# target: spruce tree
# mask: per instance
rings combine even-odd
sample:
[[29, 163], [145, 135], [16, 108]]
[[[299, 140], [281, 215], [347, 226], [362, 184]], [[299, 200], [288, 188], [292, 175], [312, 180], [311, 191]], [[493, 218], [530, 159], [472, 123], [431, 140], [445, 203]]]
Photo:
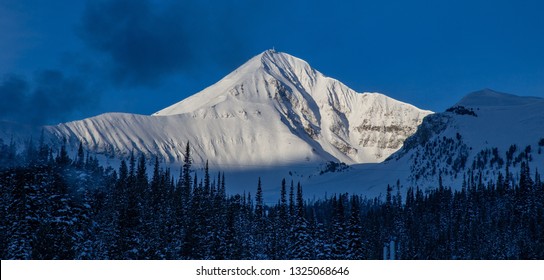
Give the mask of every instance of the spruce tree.
[[345, 259], [347, 255], [347, 245], [345, 214], [345, 205], [347, 194], [341, 194], [338, 198], [336, 206], [333, 210], [333, 214], [332, 233], [332, 255], [334, 259]]
[[347, 231], [347, 239], [348, 243], [347, 246], [346, 259], [354, 259], [352, 260], [362, 259], [365, 257], [364, 253], [365, 243], [363, 239], [362, 234], [360, 206], [360, 200], [358, 196], [352, 195], [350, 201], [350, 216]]
[[266, 224], [265, 223], [264, 203], [262, 185], [260, 177], [258, 178], [257, 191], [255, 197], [255, 208], [254, 227], [253, 231], [255, 235], [255, 241], [256, 257], [260, 259], [264, 259], [265, 257], [264, 255], [266, 250], [265, 235]]
[[208, 160], [206, 160], [205, 168], [204, 173], [204, 195], [207, 197], [210, 193], [210, 180], [209, 167]]
[[66, 149], [66, 144], [67, 143], [63, 142], [61, 149], [56, 159], [56, 162], [58, 166], [64, 167], [68, 166], [71, 162]]
[[309, 260], [315, 258], [315, 251], [313, 248], [313, 241], [312, 237], [307, 220], [306, 221], [304, 210], [304, 206], [302, 194], [302, 188], [299, 182], [297, 188], [296, 208], [295, 221], [292, 227], [291, 232], [291, 240], [290, 245], [289, 256], [291, 259], [302, 260]]
[[293, 181], [291, 181], [289, 196], [289, 217], [292, 219], [296, 218], [295, 217], [295, 203], [294, 192], [294, 188]]
[[259, 176], [258, 181], [257, 190], [255, 198], [256, 199], [255, 214], [257, 220], [261, 220], [264, 219], [264, 204], [262, 187], [261, 180]]
[[83, 147], [81, 141], [78, 148], [77, 156], [75, 162], [75, 164], [76, 168], [81, 169], [84, 167], [84, 163], [85, 159]]

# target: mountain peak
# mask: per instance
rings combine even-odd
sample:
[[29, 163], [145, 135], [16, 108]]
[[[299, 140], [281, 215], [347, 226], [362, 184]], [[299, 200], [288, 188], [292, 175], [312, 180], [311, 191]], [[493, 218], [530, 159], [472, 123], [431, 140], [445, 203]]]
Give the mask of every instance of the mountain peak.
[[275, 49], [269, 49], [264, 51], [255, 57], [259, 57], [262, 59], [266, 58], [274, 60], [282, 57], [291, 57], [296, 58], [288, 53], [276, 51]]
[[[293, 137], [305, 143], [310, 152], [302, 158], [286, 154], [283, 159], [305, 162], [316, 158], [337, 160], [348, 163], [371, 162], [381, 161], [400, 148], [405, 138], [412, 134], [425, 116], [431, 113], [379, 94], [367, 93], [360, 94], [335, 79], [326, 77], [303, 60], [288, 54], [271, 49], [258, 54], [215, 84], [189, 97], [154, 114], [155, 116], [186, 115], [179, 118], [190, 116], [193, 121], [207, 123], [210, 119], [215, 123], [228, 122], [231, 130], [252, 124], [246, 131], [259, 134], [274, 124], [277, 131], [284, 131], [284, 137]], [[253, 135], [246, 135], [244, 139], [252, 139]]]
[[536, 97], [523, 96], [519, 96], [511, 94], [500, 92], [487, 88], [471, 93], [467, 95], [456, 104], [456, 105], [468, 107], [478, 107], [513, 106], [524, 105], [535, 102], [543, 102], [544, 99]]
[[269, 49], [253, 57], [235, 70], [216, 83], [201, 91], [179, 102], [157, 112], [153, 115], [172, 115], [192, 112], [195, 108], [212, 107], [229, 99], [233, 98], [243, 101], [254, 102], [260, 98], [267, 98], [276, 94], [279, 88], [298, 88], [303, 87], [310, 92], [317, 75], [322, 76], [305, 61], [289, 54], [277, 51], [273, 49]]
[[283, 73], [289, 72], [293, 73], [298, 72], [301, 70], [306, 70], [305, 72], [309, 72], [307, 70], [313, 70], [309, 64], [305, 61], [301, 59], [284, 52], [279, 52], [273, 49], [265, 51], [256, 57], [260, 58], [260, 61], [265, 70], [269, 72], [272, 71], [279, 71], [278, 73], [285, 74]]
[[272, 49], [265, 50], [265, 51], [260, 54], [262, 55], [266, 55], [264, 54], [271, 55], [278, 53], [275, 49], [276, 48], [272, 48]]
[[294, 56], [284, 52], [280, 52], [273, 49], [269, 49], [260, 53], [249, 60], [245, 64], [241, 65], [238, 69], [243, 68], [247, 65], [251, 65], [260, 64], [264, 65], [273, 64], [282, 61], [289, 61], [297, 63], [301, 63], [308, 64], [308, 63]]
[[259, 55], [256, 57], [259, 57], [262, 63], [265, 64], [268, 62], [272, 62], [283, 58], [284, 57], [292, 57], [292, 56], [286, 53], [278, 52], [277, 51], [273, 49], [270, 49], [263, 52]]

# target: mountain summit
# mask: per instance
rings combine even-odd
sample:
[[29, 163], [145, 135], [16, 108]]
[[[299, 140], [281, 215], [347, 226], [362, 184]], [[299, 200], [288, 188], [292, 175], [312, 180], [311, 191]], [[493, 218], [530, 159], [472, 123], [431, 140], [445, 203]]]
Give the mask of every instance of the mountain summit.
[[192, 96], [164, 109], [157, 112], [152, 115], [171, 115], [191, 112], [196, 108], [200, 108], [205, 106], [210, 107], [225, 100], [229, 94], [236, 96], [243, 94], [240, 98], [245, 99], [258, 100], [262, 98], [266, 99], [271, 95], [269, 82], [276, 83], [276, 81], [289, 84], [302, 89], [307, 93], [313, 92], [312, 90], [313, 84], [318, 73], [306, 62], [290, 55], [272, 50], [267, 50], [251, 59], [215, 84]]
[[256, 56], [213, 85], [175, 104], [157, 112], [151, 116], [111, 113], [83, 120], [53, 126], [46, 128], [59, 139], [67, 139], [75, 144], [81, 142], [88, 149], [99, 153], [127, 155], [132, 151], [152, 155], [160, 155], [170, 162], [182, 162], [185, 144], [191, 142], [195, 163], [201, 163], [209, 159], [210, 165], [223, 169], [244, 169], [279, 165], [312, 164], [332, 161], [349, 163], [380, 162], [399, 149], [406, 138], [414, 133], [424, 117], [431, 113], [378, 93], [358, 93], [336, 80], [325, 76], [300, 59], [284, 53], [268, 50]]
[[[324, 154], [319, 158], [332, 158], [346, 163], [379, 162], [401, 147], [404, 139], [413, 133], [423, 118], [432, 112], [420, 110], [408, 104], [400, 102], [378, 93], [357, 93], [338, 81], [325, 76], [313, 68], [305, 61], [285, 53], [268, 50], [251, 59], [215, 84], [188, 98], [157, 112], [153, 116], [164, 116], [184, 114], [191, 114], [195, 117], [207, 117], [236, 116], [241, 114], [242, 119], [257, 116], [251, 124], [259, 132], [258, 123], [263, 120], [264, 130], [268, 130], [270, 122], [278, 121], [278, 133], [287, 129], [287, 133], [293, 135], [307, 144], [314, 153]], [[288, 162], [293, 159], [285, 158]]]

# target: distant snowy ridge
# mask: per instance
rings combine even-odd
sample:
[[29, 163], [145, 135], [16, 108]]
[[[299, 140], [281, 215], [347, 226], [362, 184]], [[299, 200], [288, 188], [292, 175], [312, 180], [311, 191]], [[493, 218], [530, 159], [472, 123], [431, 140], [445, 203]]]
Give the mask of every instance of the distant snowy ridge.
[[187, 142], [192, 144], [195, 163], [209, 160], [211, 165], [224, 169], [244, 169], [258, 167], [297, 164], [311, 164], [335, 161], [349, 163], [381, 162], [401, 147], [405, 139], [414, 133], [424, 117], [432, 113], [377, 93], [357, 93], [335, 79], [326, 77], [302, 60], [284, 53], [268, 50], [256, 56], [212, 86], [150, 116], [115, 113], [111, 113], [45, 128], [58, 139], [66, 139], [71, 143], [81, 142], [88, 149], [95, 152], [114, 155], [128, 155], [131, 151], [163, 156], [168, 162], [180, 162]]
[[490, 89], [483, 89], [483, 90], [471, 93], [466, 96], [462, 99], [456, 104], [457, 106], [474, 107], [492, 107], [503, 106], [510, 107], [515, 106], [528, 105], [536, 103], [543, 103], [544, 99], [538, 97], [524, 96], [518, 96], [516, 95], [498, 92]]

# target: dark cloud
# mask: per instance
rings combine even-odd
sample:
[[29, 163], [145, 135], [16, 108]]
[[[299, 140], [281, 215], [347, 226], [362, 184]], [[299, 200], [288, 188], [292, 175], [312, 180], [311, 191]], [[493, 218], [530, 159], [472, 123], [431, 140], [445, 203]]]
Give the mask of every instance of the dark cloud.
[[2, 101], [0, 107], [0, 119], [7, 120], [36, 125], [51, 124], [70, 120], [74, 115], [88, 110], [96, 105], [100, 96], [97, 91], [93, 91], [90, 85], [83, 78], [74, 76], [67, 76], [60, 71], [56, 70], [44, 70], [36, 73], [33, 80], [28, 80], [23, 77], [12, 75], [6, 75], [0, 83], [0, 97]]
[[0, 118], [10, 117], [15, 115], [20, 112], [26, 102], [26, 97], [28, 90], [28, 85], [26, 80], [21, 77], [14, 75], [6, 75], [3, 79], [0, 85]]
[[114, 82], [119, 85], [153, 85], [164, 77], [174, 73], [194, 71], [201, 64], [212, 61], [220, 66], [228, 65], [230, 67], [246, 59], [244, 32], [248, 27], [251, 15], [243, 14], [254, 1], [213, 1], [161, 1], [139, 0], [88, 1], [78, 33], [87, 45], [111, 57], [113, 78]]

